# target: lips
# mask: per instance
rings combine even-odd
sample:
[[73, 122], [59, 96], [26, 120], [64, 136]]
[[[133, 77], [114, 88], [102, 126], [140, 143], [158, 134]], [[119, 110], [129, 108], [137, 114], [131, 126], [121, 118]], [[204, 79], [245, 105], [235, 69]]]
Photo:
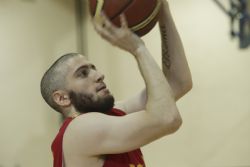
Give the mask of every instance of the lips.
[[102, 85], [99, 85], [96, 89], [97, 92], [102, 91], [100, 90], [106, 89], [106, 85], [104, 84], [100, 84]]

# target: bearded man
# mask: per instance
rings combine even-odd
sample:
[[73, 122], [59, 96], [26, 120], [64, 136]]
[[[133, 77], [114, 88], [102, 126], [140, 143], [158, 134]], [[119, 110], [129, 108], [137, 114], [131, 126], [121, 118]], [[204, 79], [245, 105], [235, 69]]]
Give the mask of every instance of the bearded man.
[[138, 94], [127, 100], [115, 103], [114, 98], [107, 87], [104, 81], [104, 75], [98, 71], [94, 65], [87, 60], [85, 56], [75, 53], [66, 54], [58, 59], [47, 71], [44, 75], [41, 82], [41, 93], [46, 102], [54, 109], [64, 115], [65, 120], [52, 145], [52, 149], [54, 158], [54, 167], [146, 167], [139, 147], [141, 147], [159, 138], [172, 133], [178, 130], [182, 122], [182, 120], [176, 105], [176, 101], [190, 90], [192, 86], [191, 76], [180, 38], [174, 24], [168, 5], [167, 1], [162, 0], [162, 8], [160, 12], [159, 21], [160, 30], [162, 38], [162, 71], [149, 52], [143, 41], [128, 28], [124, 15], [121, 15], [121, 27], [115, 27], [103, 13], [99, 22], [93, 21], [96, 31], [106, 40], [112, 44], [130, 53], [134, 57], [145, 83], [146, 87]]

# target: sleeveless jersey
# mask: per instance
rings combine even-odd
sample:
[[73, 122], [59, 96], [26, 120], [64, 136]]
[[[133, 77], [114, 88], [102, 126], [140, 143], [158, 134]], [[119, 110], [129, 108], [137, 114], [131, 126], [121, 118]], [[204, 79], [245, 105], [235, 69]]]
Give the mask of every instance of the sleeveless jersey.
[[[105, 159], [103, 167], [145, 167], [145, 164], [143, 160], [143, 156], [140, 149], [138, 149], [133, 151], [119, 154], [113, 154], [105, 155]], [[67, 118], [63, 123], [58, 133], [51, 146], [52, 151], [54, 160], [53, 165], [53, 167], [63, 167], [63, 151], [62, 147], [63, 143], [63, 136], [65, 131], [69, 124], [73, 119], [74, 118]], [[126, 114], [122, 111], [114, 108], [108, 113], [107, 112], [108, 115], [117, 116], [123, 116]]]

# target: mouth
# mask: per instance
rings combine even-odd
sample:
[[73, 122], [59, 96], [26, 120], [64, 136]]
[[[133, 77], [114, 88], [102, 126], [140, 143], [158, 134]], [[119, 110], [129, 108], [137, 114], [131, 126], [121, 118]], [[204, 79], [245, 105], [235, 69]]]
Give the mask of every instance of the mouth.
[[102, 84], [96, 88], [97, 93], [98, 92], [102, 90], [106, 89], [106, 85], [104, 84]]

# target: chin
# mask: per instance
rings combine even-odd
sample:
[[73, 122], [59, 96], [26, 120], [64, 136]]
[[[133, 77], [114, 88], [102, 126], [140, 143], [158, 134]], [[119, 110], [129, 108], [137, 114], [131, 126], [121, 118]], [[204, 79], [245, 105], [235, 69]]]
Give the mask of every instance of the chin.
[[105, 113], [112, 109], [114, 105], [114, 97], [109, 93], [111, 92], [107, 91], [101, 90], [103, 91], [99, 91], [96, 96], [89, 94], [78, 93], [72, 92], [70, 94], [71, 99], [72, 103], [76, 109], [77, 110], [82, 113], [91, 112], [100, 112]]

